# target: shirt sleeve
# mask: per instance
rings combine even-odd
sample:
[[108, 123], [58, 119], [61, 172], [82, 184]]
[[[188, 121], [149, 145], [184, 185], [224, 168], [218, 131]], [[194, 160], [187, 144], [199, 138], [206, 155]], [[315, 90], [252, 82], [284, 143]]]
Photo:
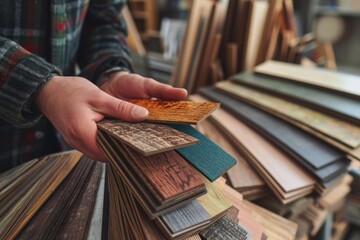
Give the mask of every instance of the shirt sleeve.
[[96, 0], [91, 1], [85, 19], [81, 37], [80, 45], [77, 58], [81, 71], [80, 75], [96, 83], [102, 74], [110, 69], [114, 69], [118, 68], [124, 71], [132, 72], [132, 65], [128, 45], [126, 39], [127, 32], [126, 28], [126, 24], [120, 13], [125, 1], [121, 0]]
[[41, 118], [41, 113], [37, 111], [33, 111], [32, 106], [35, 96], [42, 86], [54, 75], [61, 75], [61, 71], [51, 64], [50, 64], [40, 57], [30, 53], [13, 41], [0, 36], [0, 118], [18, 127], [27, 127], [32, 126]]

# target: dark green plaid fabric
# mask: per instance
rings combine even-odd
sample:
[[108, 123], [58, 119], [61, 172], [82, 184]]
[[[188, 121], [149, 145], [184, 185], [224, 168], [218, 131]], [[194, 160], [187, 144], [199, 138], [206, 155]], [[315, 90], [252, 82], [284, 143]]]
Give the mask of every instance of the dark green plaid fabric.
[[54, 132], [45, 120], [39, 121], [41, 114], [31, 109], [33, 99], [43, 84], [54, 75], [74, 75], [76, 63], [81, 71], [80, 75], [95, 83], [102, 73], [112, 68], [119, 67], [131, 70], [128, 48], [125, 40], [126, 30], [125, 24], [119, 13], [125, 0], [0, 0], [0, 119], [0, 151], [0, 168], [10, 162], [15, 165], [21, 162], [44, 154], [44, 147], [49, 134]]

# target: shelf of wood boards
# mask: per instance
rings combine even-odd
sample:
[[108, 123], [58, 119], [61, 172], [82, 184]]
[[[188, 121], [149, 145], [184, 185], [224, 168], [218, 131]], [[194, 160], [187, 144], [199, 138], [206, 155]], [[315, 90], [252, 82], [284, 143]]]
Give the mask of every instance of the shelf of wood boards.
[[157, 30], [157, 5], [156, 0], [129, 0], [128, 2], [129, 8], [134, 20], [137, 27], [141, 35], [141, 36], [145, 36], [149, 31], [152, 31]]

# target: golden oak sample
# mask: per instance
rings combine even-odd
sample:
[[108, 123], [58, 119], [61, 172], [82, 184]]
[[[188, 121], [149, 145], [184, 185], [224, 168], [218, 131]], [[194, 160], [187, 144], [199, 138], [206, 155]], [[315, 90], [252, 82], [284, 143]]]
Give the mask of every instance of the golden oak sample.
[[154, 122], [169, 123], [183, 123], [196, 124], [208, 117], [211, 113], [220, 107], [220, 103], [212, 102], [205, 102], [181, 101], [167, 101], [147, 99], [133, 99], [128, 101], [146, 108], [149, 112], [149, 115], [146, 121]]

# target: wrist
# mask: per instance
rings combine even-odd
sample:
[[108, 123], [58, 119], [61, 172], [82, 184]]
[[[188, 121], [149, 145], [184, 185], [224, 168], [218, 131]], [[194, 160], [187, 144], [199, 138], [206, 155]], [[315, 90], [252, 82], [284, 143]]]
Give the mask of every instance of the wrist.
[[57, 82], [61, 81], [61, 79], [62, 77], [58, 75], [53, 75], [41, 88], [35, 98], [35, 105], [34, 107], [40, 112], [45, 115], [46, 115], [47, 109], [47, 104], [48, 106], [51, 99], [51, 96], [54, 95], [55, 91], [52, 89], [56, 89], [55, 85], [57, 85]]

